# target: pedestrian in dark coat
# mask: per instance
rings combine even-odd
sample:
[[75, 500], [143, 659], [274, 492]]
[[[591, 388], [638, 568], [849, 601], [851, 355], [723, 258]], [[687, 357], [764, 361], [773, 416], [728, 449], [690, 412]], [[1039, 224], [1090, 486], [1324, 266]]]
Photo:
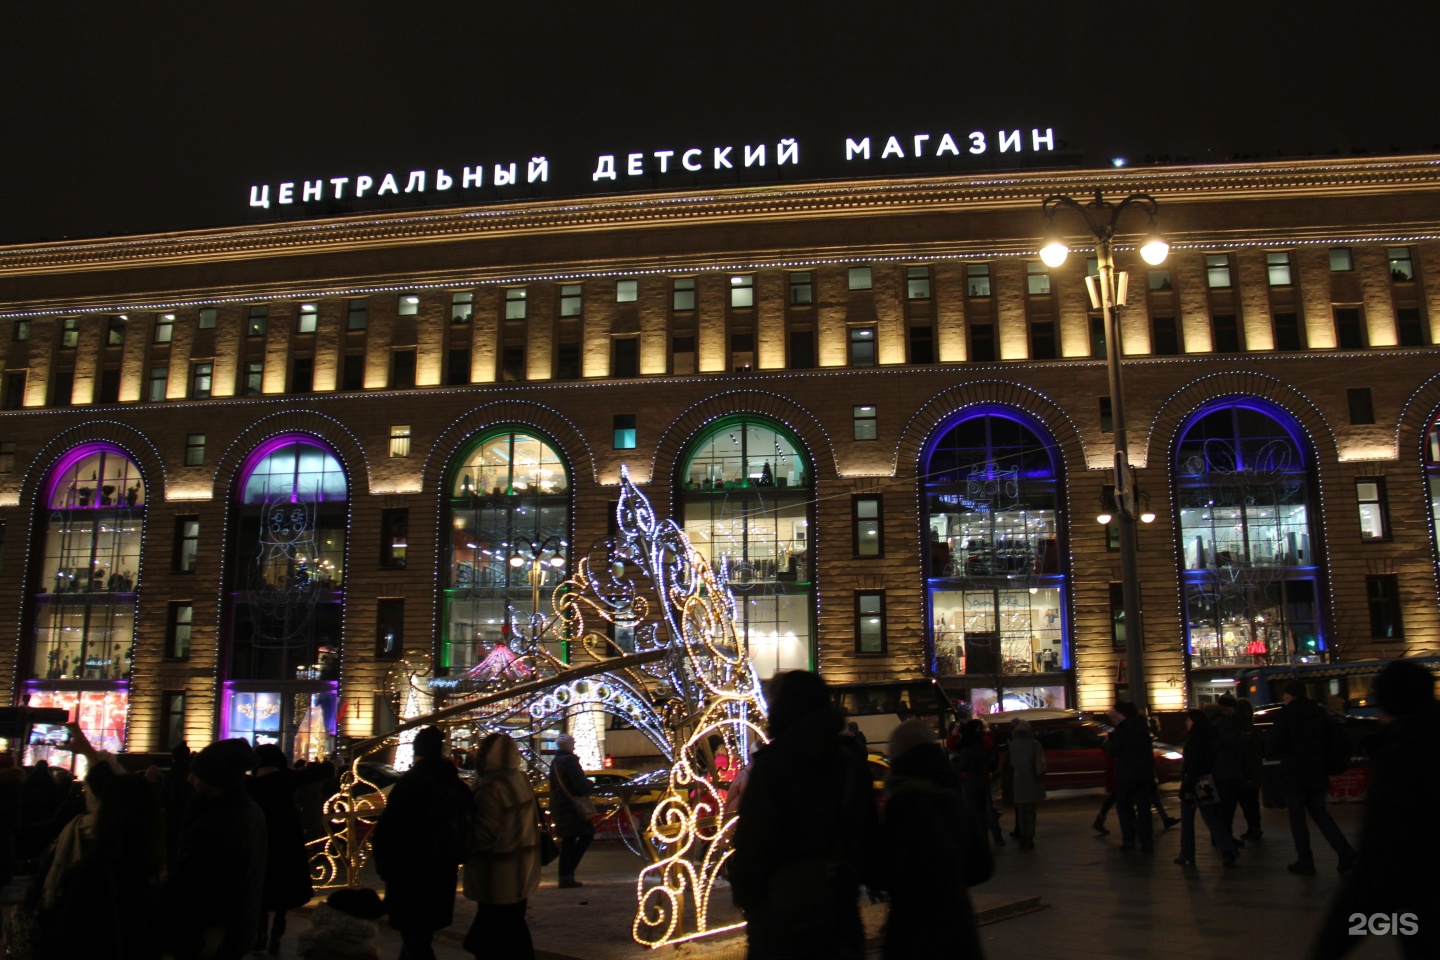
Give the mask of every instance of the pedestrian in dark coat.
[[858, 902], [860, 884], [874, 882], [878, 828], [869, 770], [841, 735], [842, 715], [832, 707], [829, 688], [817, 674], [793, 670], [773, 680], [769, 724], [772, 741], [755, 755], [741, 802], [728, 871], [734, 901], [746, 914], [749, 960], [824, 958], [828, 960], [864, 960], [865, 946]]
[[1338, 960], [1367, 938], [1350, 934], [1352, 915], [1411, 915], [1414, 931], [1391, 931], [1402, 956], [1409, 958], [1440, 958], [1440, 833], [1435, 814], [1435, 803], [1440, 794], [1440, 709], [1434, 694], [1435, 675], [1420, 665], [1398, 660], [1384, 667], [1375, 682], [1371, 699], [1380, 707], [1383, 730], [1372, 750], [1372, 775], [1367, 795], [1359, 845], [1359, 857], [1332, 904], [1311, 951], [1315, 960]]
[[274, 744], [263, 744], [255, 748], [258, 765], [254, 775], [247, 782], [247, 791], [264, 813], [267, 826], [267, 860], [261, 907], [262, 913], [257, 930], [255, 950], [277, 954], [286, 928], [286, 912], [306, 904], [313, 895], [308, 858], [297, 806], [296, 792], [306, 783], [327, 777], [331, 772], [328, 764], [312, 764], [300, 771], [290, 770], [284, 751]]
[[1219, 797], [1214, 787], [1213, 771], [1219, 751], [1219, 738], [1208, 716], [1203, 710], [1191, 709], [1186, 711], [1188, 736], [1183, 751], [1181, 798], [1181, 852], [1174, 862], [1182, 866], [1195, 866], [1195, 817], [1198, 812], [1206, 826], [1214, 844], [1220, 848], [1226, 867], [1235, 865], [1239, 856], [1234, 840], [1220, 822], [1217, 813]]
[[1330, 781], [1325, 766], [1324, 745], [1327, 724], [1332, 722], [1324, 707], [1307, 698], [1303, 684], [1291, 680], [1283, 695], [1285, 706], [1279, 711], [1271, 731], [1271, 754], [1279, 758], [1281, 780], [1298, 859], [1287, 867], [1290, 873], [1313, 876], [1316, 872], [1307, 821], [1307, 814], [1337, 854], [1340, 872], [1345, 872], [1352, 866], [1357, 855], [1330, 814], [1326, 805]]
[[[984, 721], [970, 720], [963, 725], [956, 745], [957, 749], [951, 763], [957, 775], [962, 797], [980, 822], [988, 823], [987, 798], [991, 791], [989, 762], [984, 742]], [[892, 769], [895, 756], [891, 753]]]
[[[1243, 780], [1243, 732], [1236, 716], [1238, 701], [1231, 694], [1223, 694], [1215, 700], [1218, 713], [1211, 716], [1218, 737], [1219, 747], [1214, 774], [1219, 793], [1220, 801], [1217, 813], [1221, 824], [1234, 836], [1234, 817], [1239, 804], [1239, 798]], [[1238, 847], [1244, 842], [1237, 842]]]
[[583, 815], [576, 809], [575, 799], [590, 796], [594, 791], [594, 784], [584, 773], [579, 759], [574, 752], [574, 739], [568, 733], [557, 737], [557, 752], [549, 770], [550, 810], [560, 842], [560, 854], [558, 862], [559, 887], [564, 888], [580, 887], [584, 884], [574, 878], [575, 871], [594, 837], [596, 830], [591, 818]]
[[888, 795], [881, 833], [881, 884], [890, 895], [882, 955], [885, 960], [908, 960], [927, 957], [978, 958], [984, 956], [967, 888], [988, 879], [995, 865], [982, 823], [983, 803], [978, 814], [961, 797], [961, 779], [936, 741], [934, 731], [922, 720], [914, 719], [897, 726], [888, 746], [891, 764], [886, 783]]
[[386, 884], [384, 901], [391, 927], [402, 935], [402, 960], [434, 960], [433, 939], [435, 932], [453, 923], [460, 852], [456, 845], [455, 809], [469, 809], [473, 799], [453, 764], [443, 756], [443, 733], [432, 725], [417, 732], [413, 742], [414, 764], [391, 788], [385, 808], [372, 833], [372, 845], [378, 872]]
[[1016, 832], [1021, 850], [1027, 851], [1033, 849], [1036, 829], [1036, 819], [1039, 802], [1046, 798], [1044, 779], [1047, 772], [1047, 761], [1044, 749], [1035, 738], [1030, 723], [1026, 720], [1017, 717], [1013, 722], [1008, 751], [1013, 780], [1013, 799], [1016, 815]]
[[188, 777], [195, 794], [187, 808], [180, 845], [159, 901], [165, 905], [167, 949], [178, 960], [238, 960], [251, 951], [259, 918], [266, 856], [266, 829], [263, 811], [244, 792], [244, 775], [255, 764], [251, 744], [242, 738], [213, 742], [191, 760]]
[[1147, 724], [1132, 701], [1116, 701], [1109, 715], [1114, 728], [1104, 744], [1105, 752], [1115, 760], [1115, 794], [1122, 835], [1122, 850], [1133, 850], [1138, 836], [1141, 852], [1153, 853], [1153, 826], [1150, 810], [1154, 803], [1155, 768], [1152, 742]]

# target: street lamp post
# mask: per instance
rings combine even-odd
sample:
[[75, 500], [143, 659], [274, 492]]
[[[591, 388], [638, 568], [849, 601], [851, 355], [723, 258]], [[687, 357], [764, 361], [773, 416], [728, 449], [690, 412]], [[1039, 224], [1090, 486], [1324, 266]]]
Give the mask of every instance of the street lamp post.
[[552, 535], [538, 542], [519, 536], [514, 544], [515, 552], [509, 558], [509, 565], [518, 569], [530, 564], [529, 578], [532, 590], [532, 603], [530, 619], [531, 643], [538, 643], [541, 627], [545, 620], [540, 611], [540, 590], [544, 576], [544, 568], [546, 564], [557, 569], [564, 567], [566, 560], [564, 552], [568, 543], [558, 535]]
[[[1133, 205], [1145, 210], [1150, 218], [1149, 231], [1140, 249], [1143, 260], [1152, 265], [1163, 263], [1168, 254], [1168, 245], [1155, 230], [1156, 200], [1144, 193], [1133, 194], [1114, 204], [1105, 200], [1097, 189], [1094, 200], [1086, 205], [1061, 194], [1047, 198], [1041, 206], [1049, 224], [1041, 258], [1051, 268], [1062, 265], [1069, 251], [1053, 222], [1055, 213], [1063, 208], [1072, 210], [1080, 216], [1096, 240], [1098, 275], [1085, 278], [1093, 306], [1103, 310], [1114, 456], [1114, 498], [1119, 537], [1129, 696], [1143, 711], [1150, 708], [1147, 682], [1144, 671], [1144, 634], [1140, 598], [1136, 530], [1138, 498], [1128, 452], [1128, 440], [1121, 365], [1122, 346], [1118, 310], [1124, 305], [1129, 278], [1114, 269], [1112, 245], [1117, 224], [1124, 211]], [[1145, 513], [1145, 521], [1153, 520], [1153, 514]]]

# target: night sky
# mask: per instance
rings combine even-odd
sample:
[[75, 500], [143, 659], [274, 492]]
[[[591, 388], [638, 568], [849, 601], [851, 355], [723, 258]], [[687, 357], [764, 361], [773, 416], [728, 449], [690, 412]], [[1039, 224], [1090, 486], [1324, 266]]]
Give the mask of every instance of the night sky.
[[1440, 150], [1440, 83], [1435, 54], [1440, 16], [1431, 5], [1246, 2], [1003, 2], [534, 3], [270, 3], [64, 4], [28, 0], [0, 7], [0, 243], [242, 224], [280, 216], [248, 207], [248, 186], [334, 176], [445, 168], [548, 156], [553, 179], [544, 197], [589, 191], [598, 154], [767, 142], [795, 135], [805, 150], [794, 178], [832, 176], [846, 137], [1024, 128], [1052, 126], [1067, 163], [1143, 162]]

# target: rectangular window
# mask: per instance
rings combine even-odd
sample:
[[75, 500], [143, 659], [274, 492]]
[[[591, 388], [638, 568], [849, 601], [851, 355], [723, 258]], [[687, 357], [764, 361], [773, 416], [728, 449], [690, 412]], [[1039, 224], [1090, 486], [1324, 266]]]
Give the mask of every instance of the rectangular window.
[[395, 350], [392, 354], [390, 377], [390, 385], [392, 389], [413, 389], [416, 384], [416, 351], [412, 349]]
[[192, 364], [191, 388], [190, 397], [200, 399], [211, 397], [213, 373], [213, 363], [207, 361]]
[[874, 405], [857, 405], [852, 407], [853, 440], [862, 441], [877, 440], [878, 430], [878, 408]]
[[124, 342], [125, 328], [128, 318], [124, 315], [106, 317], [106, 346], [121, 346]]
[[520, 382], [525, 380], [527, 371], [526, 364], [525, 347], [516, 345], [503, 347], [501, 355], [502, 375], [502, 382]]
[[1356, 491], [1362, 540], [1389, 540], [1388, 511], [1384, 478], [1362, 478], [1356, 480]]
[[616, 337], [612, 342], [611, 376], [615, 378], [631, 378], [639, 375], [639, 337]]
[[885, 595], [883, 591], [857, 591], [855, 595], [856, 652], [862, 654], [883, 654], [886, 650], [885, 607]]
[[411, 427], [407, 425], [392, 425], [390, 429], [389, 442], [389, 458], [409, 458], [411, 449]]
[[116, 368], [106, 368], [101, 371], [97, 402], [105, 404], [118, 402], [120, 383], [120, 370]]
[[263, 375], [264, 365], [263, 361], [246, 361], [244, 369], [244, 395], [249, 396], [260, 396], [263, 391]]
[[447, 350], [447, 364], [446, 385], [463, 385], [470, 383], [471, 373], [472, 353], [470, 347], [452, 347]]
[[556, 368], [556, 378], [563, 380], [579, 379], [581, 375], [581, 355], [580, 344], [575, 342], [563, 342], [558, 345]]
[[1236, 353], [1242, 350], [1239, 328], [1236, 315], [1218, 314], [1212, 317], [1212, 325], [1213, 347], [1214, 351], [1220, 353]]
[[564, 318], [581, 316], [583, 311], [583, 286], [578, 284], [572, 285], [562, 285], [560, 289], [560, 317]]
[[731, 333], [730, 339], [731, 371], [748, 370], [754, 366], [754, 334], [746, 332]]
[[807, 306], [813, 304], [813, 283], [812, 272], [793, 272], [788, 275], [789, 285], [789, 304], [793, 306]]
[[247, 323], [247, 336], [256, 337], [262, 337], [266, 335], [268, 324], [268, 306], [262, 305], [249, 307]]
[[1152, 316], [1151, 321], [1152, 351], [1155, 355], [1168, 356], [1179, 355], [1181, 351], [1178, 328], [1174, 316]]
[[365, 330], [368, 326], [368, 299], [361, 298], [349, 300], [347, 307], [347, 330], [352, 331]]
[[168, 690], [162, 692], [159, 742], [161, 750], [167, 752], [172, 751], [186, 741], [185, 725], [186, 695], [183, 691], [174, 691]]
[[157, 402], [165, 400], [167, 394], [168, 366], [158, 365], [149, 368], [147, 382], [146, 399], [150, 402]]
[[1054, 360], [1057, 355], [1053, 320], [1032, 320], [1029, 325], [1030, 353], [1030, 358], [1034, 360]]
[[198, 312], [197, 329], [213, 329], [216, 325], [218, 314], [218, 308], [214, 307], [201, 307]]
[[1268, 284], [1273, 287], [1285, 287], [1293, 284], [1290, 256], [1289, 252], [1271, 252], [1266, 254]]
[[1152, 291], [1168, 291], [1172, 289], [1172, 283], [1169, 268], [1151, 268], [1147, 271], [1148, 279], [1148, 288]]
[[0, 474], [10, 474], [14, 472], [16, 452], [16, 445], [14, 441], [8, 442], [0, 442]]
[[341, 383], [341, 391], [355, 391], [363, 389], [364, 385], [365, 363], [365, 355], [358, 353], [348, 353], [343, 356], [342, 360]]
[[1341, 349], [1364, 349], [1366, 345], [1366, 335], [1362, 311], [1359, 307], [1351, 308], [1335, 307], [1334, 311], [1337, 339], [1337, 346]]
[[164, 658], [168, 660], [187, 660], [190, 654], [193, 617], [193, 604], [188, 601], [170, 602], [168, 608], [166, 641]]
[[1091, 355], [1096, 358], [1103, 359], [1107, 358], [1106, 324], [1104, 318], [1099, 316], [1091, 316], [1089, 320], [1090, 343]]
[[696, 369], [695, 338], [689, 335], [681, 336], [673, 336], [671, 341], [672, 353], [672, 374], [687, 376], [695, 374]]
[[1050, 295], [1051, 291], [1049, 271], [1045, 264], [1037, 262], [1027, 262], [1027, 290], [1030, 296]]
[[12, 339], [17, 342], [29, 341], [31, 335], [32, 323], [30, 320], [22, 319], [17, 319], [12, 328]]
[[1211, 289], [1227, 289], [1232, 286], [1230, 260], [1229, 255], [1223, 254], [1216, 255], [1206, 255], [1207, 286]]
[[418, 308], [420, 300], [419, 295], [412, 293], [403, 293], [398, 296], [397, 311], [397, 316], [414, 316], [418, 315]]
[[3, 403], [3, 409], [11, 410], [22, 409], [27, 379], [27, 373], [23, 371], [5, 373], [3, 396], [0, 399]]
[[300, 334], [315, 334], [318, 324], [318, 305], [314, 303], [301, 303], [298, 308], [296, 332]]
[[1112, 402], [1109, 396], [1098, 397], [1098, 406], [1102, 433], [1113, 433], [1113, 415]]
[[754, 304], [754, 275], [736, 275], [730, 277], [729, 305], [733, 308], [751, 308]]
[[689, 312], [696, 309], [696, 282], [694, 278], [677, 278], [672, 281], [672, 309], [676, 312]]
[[377, 600], [376, 623], [376, 642], [375, 655], [377, 659], [394, 659], [400, 657], [404, 647], [403, 631], [404, 623], [404, 600], [400, 598], [382, 598]]
[[1277, 350], [1290, 351], [1304, 349], [1303, 329], [1299, 321], [1299, 315], [1293, 312], [1275, 313], [1273, 318], [1275, 346]]
[[200, 532], [200, 524], [198, 516], [179, 516], [176, 520], [173, 562], [173, 571], [179, 573], [195, 573], [198, 561], [198, 544]]
[[78, 345], [79, 318], [72, 317], [63, 319], [61, 348], [72, 349]]
[[988, 264], [968, 264], [966, 269], [968, 293], [969, 297], [991, 297], [991, 278]]
[[153, 335], [153, 342], [157, 344], [167, 344], [172, 342], [175, 317], [173, 313], [156, 314]]
[[616, 288], [616, 303], [632, 303], [638, 301], [638, 281], [633, 279], [623, 279], [617, 281]]
[[1425, 326], [1419, 308], [1398, 308], [1396, 312], [1396, 322], [1399, 345], [1403, 347], [1416, 347], [1426, 345], [1427, 341]]
[[867, 558], [883, 556], [882, 511], [882, 498], [877, 495], [857, 495], [852, 498], [853, 553], [856, 558]]
[[923, 266], [907, 267], [907, 300], [927, 300], [931, 299], [930, 271], [929, 267]]
[[1329, 263], [1331, 272], [1347, 272], [1353, 270], [1353, 259], [1351, 249], [1347, 247], [1335, 247], [1329, 249]]
[[305, 357], [297, 357], [292, 360], [289, 393], [302, 394], [313, 392], [313, 358]]
[[200, 466], [204, 464], [206, 443], [206, 434], [191, 433], [186, 436], [185, 466]]
[[849, 366], [854, 367], [870, 367], [875, 365], [876, 357], [875, 340], [876, 336], [875, 327], [850, 327], [848, 340], [849, 346]]
[[1347, 388], [1347, 400], [1349, 412], [1349, 422], [1353, 425], [1365, 425], [1375, 423], [1371, 388], [1367, 387]]
[[1387, 255], [1391, 278], [1395, 282], [1406, 282], [1415, 280], [1414, 267], [1410, 247], [1393, 247], [1387, 249]]
[[50, 405], [56, 407], [67, 407], [71, 405], [73, 400], [74, 374], [73, 370], [57, 370], [52, 373], [50, 388], [51, 393]]
[[1371, 575], [1366, 577], [1367, 598], [1369, 603], [1371, 626], [1371, 635], [1373, 639], [1398, 640], [1404, 638], [1404, 632], [1398, 586], [1398, 578], [1394, 575]]
[[450, 319], [452, 323], [469, 323], [473, 317], [473, 305], [474, 295], [472, 291], [454, 292], [451, 299]]
[[847, 286], [850, 291], [868, 290], [872, 289], [872, 269], [867, 266], [849, 268], [847, 274]]
[[[506, 320], [524, 320], [527, 316], [528, 295], [527, 288], [520, 287], [505, 289], [504, 316]], [[578, 315], [579, 303], [579, 296], [577, 291], [575, 302], [576, 315]], [[564, 313], [565, 302], [562, 298], [562, 316], [572, 315]]]
[[970, 323], [969, 328], [969, 347], [968, 356], [971, 361], [978, 362], [993, 362], [996, 358], [994, 328], [994, 323]]
[[636, 449], [637, 443], [637, 416], [633, 414], [622, 414], [613, 416], [613, 448], [619, 450]]
[[792, 330], [789, 336], [789, 366], [793, 369], [813, 369], [815, 365], [815, 347], [814, 332], [810, 330]]
[[382, 510], [382, 537], [380, 565], [385, 568], [402, 569], [407, 566], [408, 542], [408, 508], [392, 508]]
[[927, 324], [917, 324], [910, 327], [908, 331], [909, 339], [909, 360], [911, 364], [926, 365], [934, 363], [935, 359], [933, 327]]
[[1112, 647], [1116, 649], [1124, 649], [1126, 645], [1126, 638], [1123, 583], [1109, 583], [1110, 615], [1112, 633]]

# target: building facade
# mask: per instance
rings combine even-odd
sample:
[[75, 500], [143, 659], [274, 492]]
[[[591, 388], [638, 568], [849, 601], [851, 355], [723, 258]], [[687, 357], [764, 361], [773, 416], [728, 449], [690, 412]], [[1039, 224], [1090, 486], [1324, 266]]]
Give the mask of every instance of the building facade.
[[1112, 451], [1103, 323], [1085, 295], [1086, 254], [1050, 270], [1038, 260], [1044, 197], [1152, 194], [1172, 250], [1165, 265], [1149, 268], [1121, 235], [1115, 258], [1130, 280], [1121, 324], [1131, 459], [1153, 522], [1139, 528], [1145, 660], [1154, 704], [1168, 710], [1211, 697], [1247, 665], [1432, 653], [1440, 649], [1436, 533], [1440, 496], [1440, 157], [1414, 157], [806, 184], [366, 216], [173, 234], [0, 248], [0, 524], [0, 619], [15, 626], [0, 655], [5, 698], [73, 709], [95, 743], [143, 752], [230, 734], [282, 742], [298, 756], [389, 728], [396, 677], [418, 669], [445, 684], [481, 668], [584, 554], [608, 536], [621, 465], [734, 583], [743, 637], [761, 673], [812, 666], [836, 681], [931, 676], [978, 710], [1033, 705], [1103, 708], [1123, 685], [1126, 635], [1113, 530], [1095, 520], [1110, 500]]

